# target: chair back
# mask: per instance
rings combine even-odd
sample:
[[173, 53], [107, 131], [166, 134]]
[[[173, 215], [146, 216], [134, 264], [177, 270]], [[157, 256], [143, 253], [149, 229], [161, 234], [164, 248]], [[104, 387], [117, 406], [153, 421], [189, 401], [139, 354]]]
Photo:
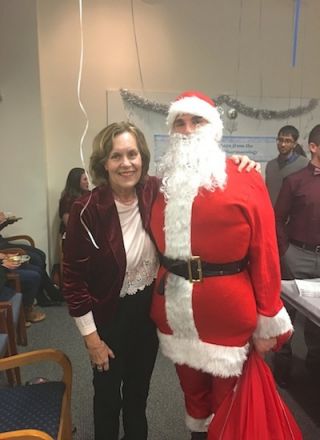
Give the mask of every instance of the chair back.
[[4, 433], [0, 434], [0, 440], [51, 440], [55, 440], [45, 432], [38, 430], [28, 429], [26, 430], [22, 430]]
[[[0, 440], [13, 438], [36, 439], [72, 440], [71, 403], [72, 369], [70, 361], [62, 351], [53, 349], [42, 349], [0, 359], [0, 371], [4, 371], [10, 369], [36, 363], [52, 361], [58, 363], [62, 369], [63, 373], [60, 381], [47, 382], [38, 384], [12, 387], [0, 389]], [[30, 430], [36, 429], [47, 434], [47, 437], [11, 437], [19, 431]], [[35, 434], [29, 432], [28, 435]]]

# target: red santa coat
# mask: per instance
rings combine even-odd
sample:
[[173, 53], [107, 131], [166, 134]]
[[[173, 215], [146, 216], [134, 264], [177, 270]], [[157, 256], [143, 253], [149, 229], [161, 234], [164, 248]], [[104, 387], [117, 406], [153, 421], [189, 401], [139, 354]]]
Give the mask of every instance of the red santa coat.
[[186, 200], [182, 186], [178, 199], [171, 198], [166, 202], [161, 192], [153, 205], [151, 220], [151, 228], [159, 250], [163, 254], [171, 258], [186, 259], [191, 256], [200, 256], [202, 260], [211, 263], [227, 263], [240, 260], [247, 256], [249, 260], [248, 268], [242, 272], [234, 275], [203, 278], [203, 282], [193, 284], [181, 277], [168, 272], [165, 285], [165, 296], [158, 293], [157, 287], [166, 270], [162, 266], [159, 271], [151, 311], [151, 315], [157, 326], [162, 352], [176, 363], [185, 365], [222, 377], [240, 375], [247, 356], [250, 340], [253, 334], [263, 338], [276, 337], [292, 331], [292, 325], [280, 298], [280, 278], [278, 252], [276, 241], [273, 209], [263, 180], [257, 172], [239, 172], [234, 164], [228, 161], [227, 166], [228, 177], [225, 189], [212, 191], [201, 188], [196, 195]]

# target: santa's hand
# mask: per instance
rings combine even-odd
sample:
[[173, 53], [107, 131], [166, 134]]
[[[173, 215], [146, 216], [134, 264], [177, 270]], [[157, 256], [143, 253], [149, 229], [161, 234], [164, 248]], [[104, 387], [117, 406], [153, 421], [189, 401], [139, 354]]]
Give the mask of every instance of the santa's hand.
[[271, 338], [266, 338], [268, 339], [262, 338], [253, 338], [253, 344], [256, 351], [262, 356], [263, 356], [268, 352], [274, 347], [276, 346], [277, 342], [277, 338], [273, 337]]
[[101, 340], [96, 331], [94, 333], [84, 337], [85, 339], [85, 344], [87, 348], [89, 355], [92, 367], [97, 368], [98, 372], [108, 371], [109, 367], [109, 358], [116, 358], [113, 352], [103, 340]]
[[245, 169], [246, 172], [249, 172], [254, 169], [258, 172], [261, 172], [261, 165], [253, 160], [251, 160], [248, 156], [244, 155], [232, 155], [231, 158], [235, 164], [239, 165], [238, 167], [238, 171], [240, 172]]

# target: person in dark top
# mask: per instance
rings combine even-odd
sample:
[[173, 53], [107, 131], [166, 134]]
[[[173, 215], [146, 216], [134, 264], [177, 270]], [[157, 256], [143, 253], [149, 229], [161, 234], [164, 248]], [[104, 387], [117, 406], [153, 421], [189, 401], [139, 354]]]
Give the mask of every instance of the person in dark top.
[[[320, 277], [320, 145], [320, 123], [311, 130], [308, 141], [311, 154], [311, 160], [307, 166], [284, 179], [275, 208], [276, 223], [278, 243], [282, 266], [283, 278], [288, 279], [307, 279]], [[320, 329], [310, 320], [306, 318], [304, 332], [307, 348], [306, 365], [310, 371], [318, 374], [320, 367]], [[290, 343], [287, 343], [275, 357], [275, 377], [280, 385], [285, 386], [289, 385], [292, 353]], [[287, 305], [288, 310], [293, 320], [295, 313], [295, 309]]]
[[266, 170], [266, 183], [273, 207], [275, 204], [284, 178], [294, 172], [299, 170], [307, 165], [308, 160], [303, 153], [302, 147], [297, 143], [299, 136], [299, 131], [294, 126], [288, 125], [281, 128], [278, 133], [276, 141], [279, 154], [278, 156], [267, 163]]
[[[63, 298], [59, 290], [53, 283], [46, 270], [46, 255], [42, 250], [32, 246], [31, 245], [12, 243], [7, 239], [0, 235], [0, 252], [5, 249], [14, 249], [18, 247], [23, 250], [29, 255], [30, 259], [29, 263], [23, 265], [24, 272], [29, 271], [36, 272], [33, 278], [40, 277], [40, 280], [36, 297], [38, 305], [45, 307], [46, 306], [59, 305]], [[7, 226], [13, 224], [21, 218], [12, 216], [8, 217], [2, 210], [0, 213], [0, 231]], [[28, 272], [26, 275], [29, 280], [30, 275]]]
[[67, 223], [68, 222], [70, 210], [73, 203], [77, 198], [88, 192], [89, 185], [87, 176], [83, 168], [72, 168], [69, 172], [67, 178], [65, 187], [62, 192], [61, 197], [59, 203], [59, 216], [61, 220], [60, 227], [60, 234], [63, 236], [65, 232]]

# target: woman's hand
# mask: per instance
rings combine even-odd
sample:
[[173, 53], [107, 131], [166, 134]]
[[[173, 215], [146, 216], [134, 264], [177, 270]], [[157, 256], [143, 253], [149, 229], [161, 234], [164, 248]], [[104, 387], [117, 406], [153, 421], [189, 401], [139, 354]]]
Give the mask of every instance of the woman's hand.
[[19, 255], [18, 253], [9, 254], [5, 254], [1, 253], [0, 255], [0, 259], [2, 259], [2, 266], [10, 270], [13, 270], [18, 268], [21, 266], [21, 262], [16, 261], [9, 259], [12, 257]]
[[274, 338], [266, 338], [268, 339], [262, 338], [253, 338], [253, 344], [255, 349], [262, 357], [274, 347], [276, 346], [277, 342], [277, 338], [273, 337]]
[[100, 372], [109, 370], [109, 358], [116, 358], [113, 352], [103, 340], [101, 340], [97, 332], [94, 332], [86, 336], [84, 336], [86, 348], [87, 348], [91, 362], [93, 368], [97, 368]]
[[0, 224], [4, 223], [7, 219], [5, 214], [3, 213], [5, 212], [0, 212]]
[[238, 171], [240, 172], [245, 169], [247, 173], [254, 169], [258, 172], [261, 172], [261, 166], [259, 163], [252, 160], [247, 156], [245, 155], [233, 155], [230, 157], [237, 166], [238, 164]]

